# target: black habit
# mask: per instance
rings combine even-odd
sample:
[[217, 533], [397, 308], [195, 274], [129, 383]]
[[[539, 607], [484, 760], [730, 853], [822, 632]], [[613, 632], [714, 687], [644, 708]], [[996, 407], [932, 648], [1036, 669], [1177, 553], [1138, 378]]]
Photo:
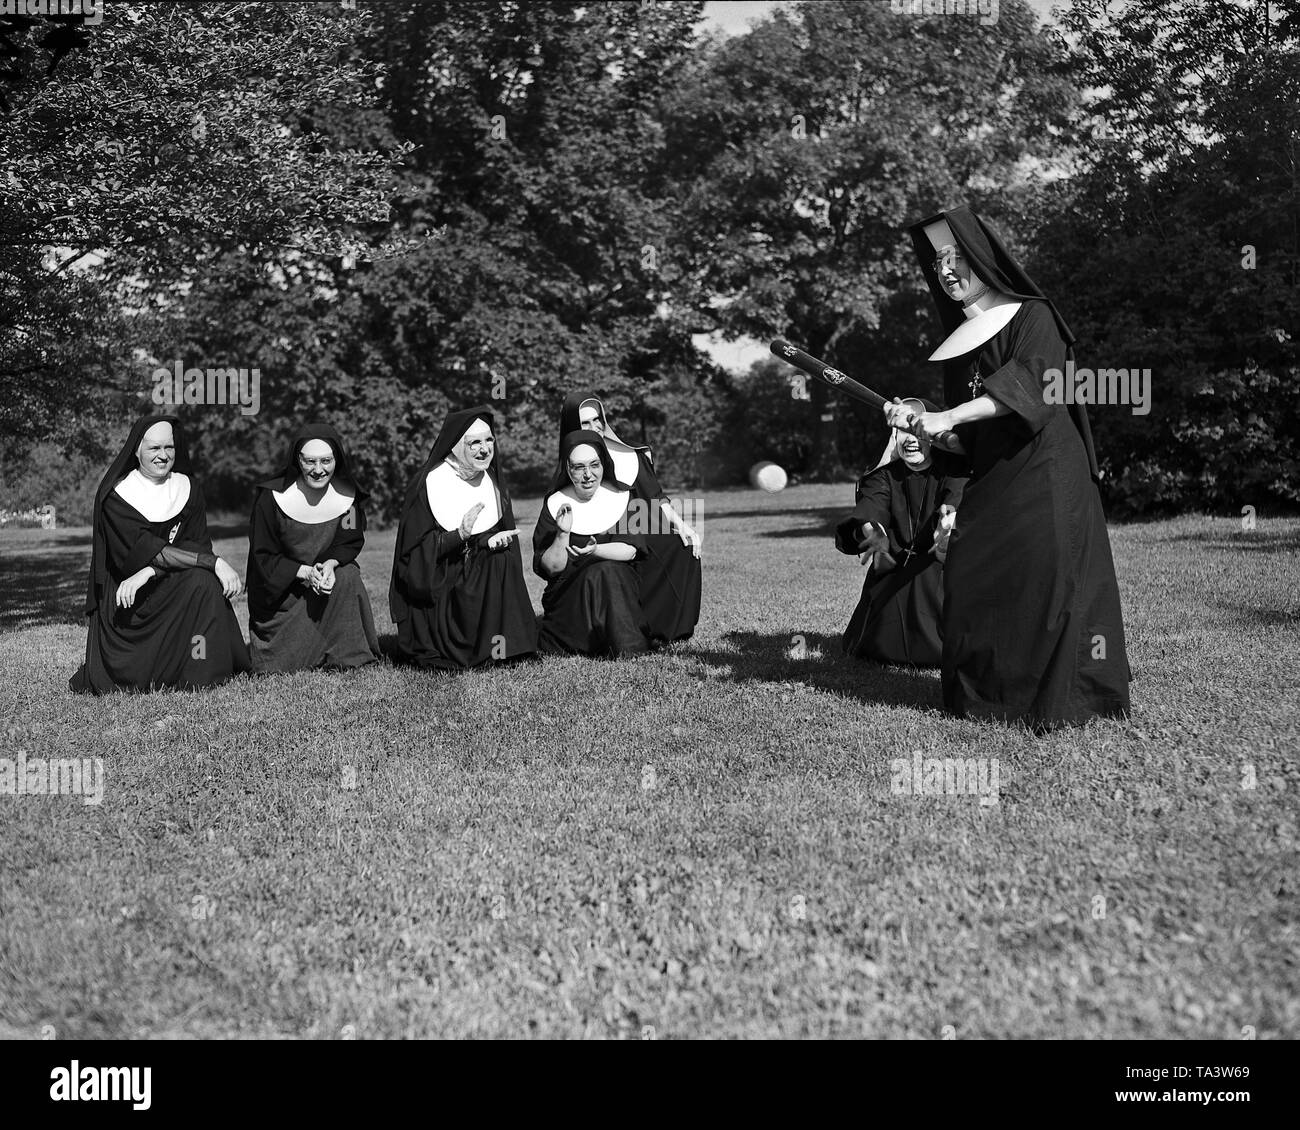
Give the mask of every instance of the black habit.
[[1022, 721], [1037, 731], [1084, 722], [1094, 716], [1120, 717], [1129, 715], [1129, 671], [1118, 588], [1098, 485], [1099, 472], [1086, 411], [1082, 405], [1047, 404], [1044, 395], [1044, 370], [1065, 367], [1074, 338], [1058, 312], [1004, 248], [996, 234], [963, 206], [913, 226], [911, 235], [947, 332], [963, 323], [962, 307], [942, 290], [924, 228], [939, 219], [946, 220], [965, 257], [982, 280], [1023, 302], [1019, 310], [995, 336], [966, 354], [945, 362], [945, 398], [948, 409], [986, 394], [1011, 410], [1008, 414], [956, 427], [965, 448], [970, 474], [945, 564], [942, 675], [945, 708], [960, 716]]
[[887, 551], [876, 551], [863, 586], [861, 598], [842, 639], [843, 653], [881, 663], [931, 667], [939, 666], [942, 654], [943, 566], [933, 553], [940, 505], [959, 506], [965, 479], [952, 459], [935, 448], [929, 468], [914, 471], [899, 457], [865, 474], [858, 484], [855, 510], [836, 527], [836, 547], [845, 554], [857, 554], [858, 536], [866, 522], [882, 527], [888, 540]]
[[597, 491], [626, 491], [616, 480], [613, 463], [602, 436], [597, 432], [579, 429], [568, 434], [562, 439], [558, 473], [543, 503], [534, 533], [533, 571], [548, 583], [542, 597], [543, 615], [540, 625], [539, 646], [544, 653], [613, 657], [644, 652], [649, 648], [636, 563], [646, 552], [647, 535], [630, 531], [626, 506], [604, 530], [570, 533], [570, 545], [621, 543], [634, 547], [637, 557], [630, 561], [618, 561], [586, 556], [568, 560], [562, 572], [555, 576], [545, 570], [541, 559], [560, 531], [552, 509], [553, 499], [558, 508], [568, 496], [562, 492], [572, 484], [567, 471], [569, 453], [583, 443], [597, 450], [603, 469], [603, 480]]
[[[655, 472], [649, 448], [643, 445], [633, 445], [615, 440], [636, 454], [638, 469], [633, 481], [621, 483], [647, 516], [649, 527], [644, 539], [645, 554], [635, 563], [649, 639], [656, 644], [685, 640], [692, 636], [700, 614], [702, 587], [701, 562], [675, 532], [659, 532], [668, 524], [659, 508], [668, 498]], [[589, 401], [596, 402], [608, 436], [610, 427], [603, 403], [597, 396], [574, 394], [566, 398], [562, 407], [560, 426], [561, 437], [581, 428], [580, 406]]]
[[[291, 439], [286, 463], [279, 473], [257, 484], [251, 519], [247, 585], [250, 620], [249, 640], [254, 669], [263, 674], [321, 667], [354, 668], [381, 660], [370, 602], [356, 560], [364, 545], [366, 493], [359, 488], [342, 438], [334, 427], [319, 421], [302, 426]], [[328, 441], [336, 460], [332, 483], [342, 482], [355, 493], [350, 510], [320, 523], [302, 522], [288, 515], [275, 501], [274, 492], [287, 492], [301, 476], [298, 455], [310, 440]], [[299, 567], [336, 560], [334, 589], [327, 594], [317, 593], [297, 577]]]
[[449, 414], [427, 458], [407, 488], [399, 525], [389, 598], [391, 615], [398, 628], [398, 655], [401, 660], [426, 668], [460, 670], [532, 655], [537, 651], [537, 625], [524, 578], [519, 537], [512, 538], [505, 547], [493, 550], [487, 545], [493, 534], [516, 528], [511, 499], [501, 477], [499, 453], [484, 474], [493, 491], [500, 516], [492, 526], [463, 540], [456, 525], [446, 528], [434, 518], [426, 485], [429, 474], [443, 464], [477, 418], [483, 418], [495, 432], [495, 416], [490, 407], [481, 406]]
[[[178, 418], [160, 415], [139, 418], [96, 490], [92, 522], [92, 556], [85, 609], [89, 618], [85, 662], [68, 683], [72, 691], [105, 694], [118, 690], [193, 689], [221, 683], [250, 668], [249, 655], [234, 612], [215, 574], [216, 559], [208, 530], [203, 495], [193, 474]], [[172, 425], [176, 453], [170, 473], [189, 477], [189, 495], [178, 513], [152, 522], [116, 493], [115, 486], [138, 466], [136, 452], [147, 429], [163, 421]], [[131, 608], [119, 608], [116, 603], [118, 585], [146, 566], [152, 566], [159, 573], [139, 589]]]

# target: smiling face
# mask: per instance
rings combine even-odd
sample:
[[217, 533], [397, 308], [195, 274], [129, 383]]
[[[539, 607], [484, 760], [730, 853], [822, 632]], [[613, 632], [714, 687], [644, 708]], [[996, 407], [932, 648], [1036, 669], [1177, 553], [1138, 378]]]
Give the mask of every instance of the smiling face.
[[140, 471], [151, 481], [160, 482], [170, 473], [175, 461], [175, 443], [172, 425], [166, 421], [152, 425], [144, 434], [136, 453]]
[[580, 407], [579, 420], [581, 430], [591, 430], [603, 435], [605, 431], [605, 426], [598, 402], [594, 400], [584, 401]]
[[336, 468], [336, 458], [332, 447], [327, 441], [320, 439], [313, 439], [304, 444], [298, 453], [298, 463], [302, 480], [312, 490], [322, 490], [330, 484]]
[[921, 470], [928, 466], [931, 460], [931, 445], [928, 441], [922, 440], [910, 433], [900, 432], [898, 446], [902, 460], [910, 467], [915, 470]]
[[494, 456], [495, 442], [491, 428], [487, 421], [480, 418], [474, 421], [457, 446], [457, 454], [461, 461], [476, 472], [486, 471], [491, 464]]
[[[900, 457], [907, 466], [914, 470], [923, 470], [931, 464], [932, 454], [930, 441], [921, 439], [910, 432], [897, 428], [897, 440]], [[926, 406], [919, 400], [909, 399], [902, 402], [918, 414], [926, 412]]]
[[980, 291], [984, 284], [974, 272], [969, 262], [956, 245], [946, 245], [939, 253], [934, 262], [934, 266], [940, 282], [948, 296], [959, 302], [963, 302], [972, 295]]
[[595, 448], [586, 443], [573, 448], [568, 457], [567, 464], [568, 475], [579, 500], [586, 501], [594, 496], [603, 479], [603, 466], [598, 453]]

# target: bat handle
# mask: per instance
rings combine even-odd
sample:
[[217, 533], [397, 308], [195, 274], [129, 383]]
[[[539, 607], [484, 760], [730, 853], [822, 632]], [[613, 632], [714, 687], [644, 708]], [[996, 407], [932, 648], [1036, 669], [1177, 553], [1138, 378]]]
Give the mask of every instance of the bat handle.
[[965, 455], [966, 451], [960, 439], [952, 429], [942, 433], [933, 440], [934, 445], [947, 452], [958, 455]]

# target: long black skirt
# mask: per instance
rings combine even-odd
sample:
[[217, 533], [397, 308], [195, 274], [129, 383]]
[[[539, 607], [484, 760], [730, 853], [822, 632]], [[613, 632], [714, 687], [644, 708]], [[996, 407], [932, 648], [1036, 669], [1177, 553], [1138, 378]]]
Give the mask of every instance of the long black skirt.
[[550, 584], [543, 595], [543, 617], [540, 623], [539, 648], [544, 654], [579, 654], [602, 657], [614, 657], [645, 652], [649, 647], [640, 600], [639, 579], [633, 563], [597, 560], [568, 572]]
[[702, 578], [701, 563], [675, 533], [647, 535], [647, 556], [636, 563], [640, 578], [641, 600], [646, 619], [646, 629], [651, 641], [658, 644], [690, 639], [694, 631], [701, 611]]
[[303, 585], [294, 585], [271, 615], [264, 619], [250, 618], [250, 649], [255, 671], [266, 674], [324, 667], [351, 669], [379, 661], [381, 657], [369, 598], [356, 562], [351, 562], [336, 569], [334, 589], [328, 594], [319, 594]]
[[111, 600], [116, 586], [108, 586], [107, 596], [89, 618], [86, 660], [68, 684], [73, 691], [105, 694], [117, 691], [149, 691], [157, 689], [195, 689], [219, 684], [250, 669], [250, 657], [236, 617], [214, 573], [199, 567], [161, 574], [138, 593], [133, 608], [121, 609]]
[[966, 489], [944, 570], [943, 691], [946, 710], [964, 717], [1022, 722], [1037, 733], [1097, 717], [1122, 718], [1130, 713], [1128, 664], [1118, 588], [1106, 524], [1097, 487], [1090, 478], [1082, 442], [1072, 422], [1062, 414], [1022, 448], [1016, 460], [998, 465], [985, 479], [973, 480]]
[[425, 605], [409, 604], [406, 617], [398, 623], [398, 648], [400, 660], [422, 667], [446, 670], [461, 670], [489, 663], [513, 661], [533, 654], [538, 650], [537, 625], [517, 552], [486, 552], [473, 555], [467, 564], [455, 566], [453, 577], [439, 592], [434, 602]]
[[843, 637], [842, 646], [845, 654], [881, 663], [925, 667], [939, 667], [942, 657], [943, 566], [936, 559], [920, 560], [920, 567], [901, 569], [868, 578], [864, 585], [862, 595]]

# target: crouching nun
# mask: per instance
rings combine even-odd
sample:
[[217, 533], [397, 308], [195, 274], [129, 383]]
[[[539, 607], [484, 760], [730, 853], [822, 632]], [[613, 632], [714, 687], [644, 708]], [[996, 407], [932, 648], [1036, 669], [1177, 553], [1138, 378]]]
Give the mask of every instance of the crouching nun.
[[542, 507], [534, 533], [534, 571], [548, 583], [542, 597], [543, 615], [540, 627], [540, 646], [543, 653], [617, 656], [647, 651], [649, 647], [640, 600], [636, 560], [645, 555], [645, 534], [629, 532], [628, 511], [631, 494], [618, 483], [610, 454], [600, 433], [579, 429], [563, 436], [555, 482]]
[[345, 669], [363, 666], [381, 659], [371, 606], [357, 562], [365, 534], [364, 492], [359, 489], [341, 435], [329, 425], [317, 421], [300, 429], [292, 438], [283, 471], [258, 484], [250, 524], [250, 550], [247, 581], [250, 621], [250, 649], [255, 672], [264, 673], [287, 672], [324, 666]]
[[[895, 428], [877, 465], [857, 483], [855, 511], [836, 527], [835, 545], [842, 553], [857, 554], [867, 570], [861, 596], [842, 639], [843, 653], [881, 663], [933, 667], [940, 665], [942, 649], [941, 623], [943, 600], [942, 565], [965, 480], [958, 461], [926, 440]], [[908, 402], [916, 413], [936, 410], [934, 405], [919, 400]]]
[[1051, 374], [1072, 362], [1074, 337], [1056, 308], [1006, 250], [995, 232], [963, 205], [910, 228], [916, 253], [948, 336], [929, 359], [943, 363], [946, 411], [916, 413], [902, 405], [890, 405], [886, 415], [924, 437], [936, 438], [953, 430], [969, 458], [970, 475], [945, 567], [942, 676], [945, 708], [959, 716], [1022, 722], [1037, 732], [1094, 718], [1129, 715], [1129, 672], [1118, 588], [1098, 485], [1100, 476], [1086, 409], [1051, 396]]
[[512, 505], [495, 456], [495, 416], [490, 408], [482, 406], [449, 414], [426, 460], [407, 489], [399, 526], [390, 593], [390, 612], [398, 628], [398, 655], [403, 661], [429, 668], [459, 670], [531, 656], [537, 651], [537, 626], [526, 584]]
[[73, 691], [103, 694], [117, 690], [192, 689], [221, 683], [250, 668], [248, 651], [230, 602], [242, 589], [239, 576], [227, 562], [214, 554], [207, 526], [203, 495], [192, 472], [179, 421], [172, 416], [150, 416], [138, 420], [97, 488], [93, 509], [92, 554], [86, 608], [89, 619], [85, 662], [69, 682]]
[[645, 614], [647, 632], [652, 643], [662, 644], [691, 638], [700, 614], [702, 585], [701, 562], [701, 540], [697, 532], [678, 514], [659, 482], [648, 447], [628, 444], [616, 435], [601, 401], [596, 397], [574, 394], [565, 399], [561, 415], [561, 437], [581, 428], [598, 432], [604, 439], [619, 484], [629, 490], [635, 517], [629, 521], [629, 529], [645, 534], [645, 556], [637, 562], [642, 607]]

